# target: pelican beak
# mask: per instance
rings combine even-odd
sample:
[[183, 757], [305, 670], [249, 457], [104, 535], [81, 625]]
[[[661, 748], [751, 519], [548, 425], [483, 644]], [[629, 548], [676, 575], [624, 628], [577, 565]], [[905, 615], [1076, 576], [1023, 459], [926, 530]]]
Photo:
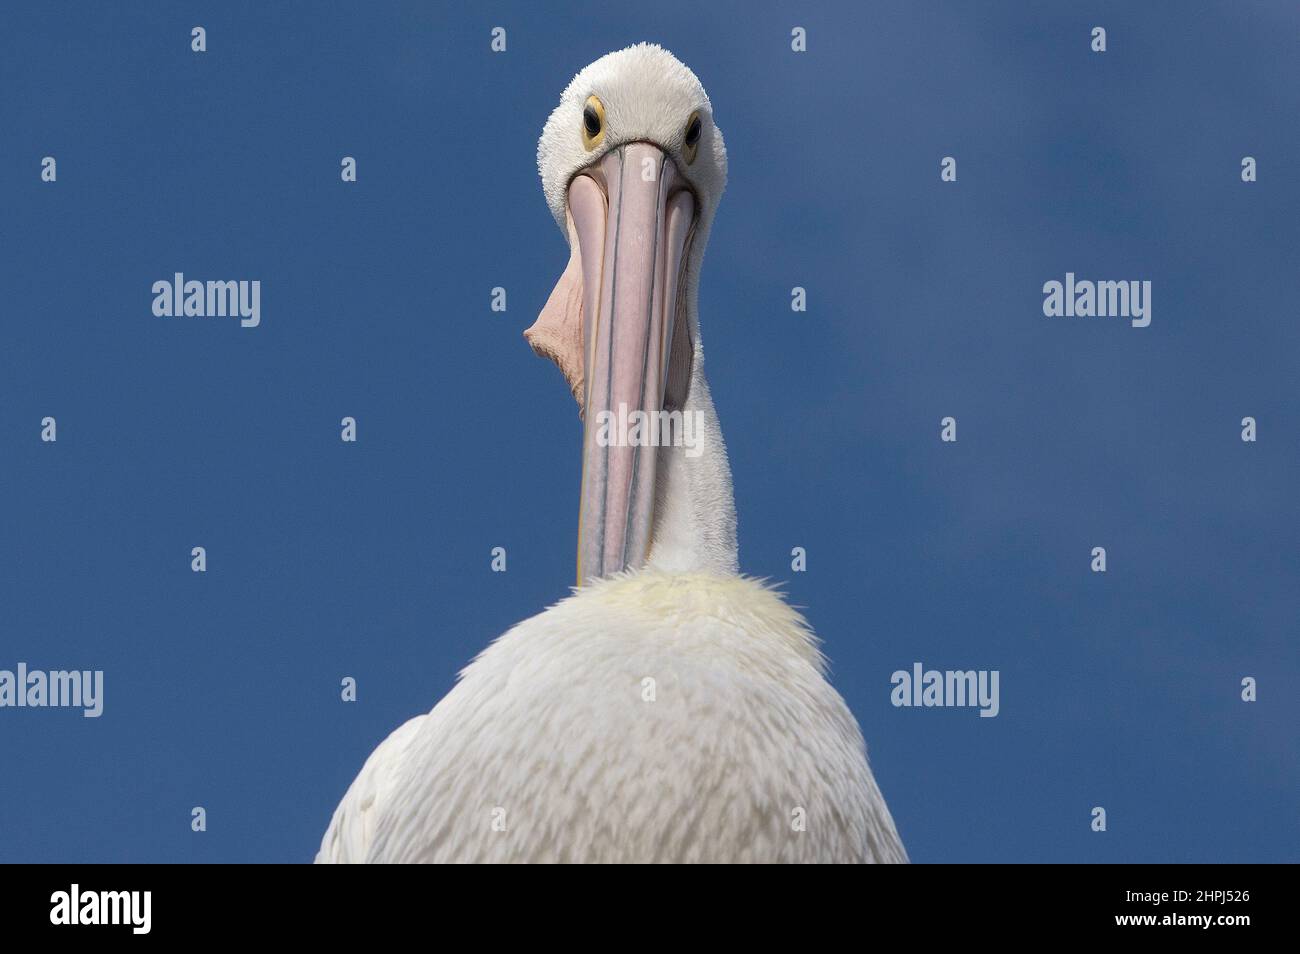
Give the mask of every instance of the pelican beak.
[[571, 260], [537, 323], [526, 333], [534, 348], [558, 361], [583, 409], [584, 431], [578, 555], [578, 584], [645, 564], [650, 551], [659, 445], [668, 441], [665, 406], [680, 408], [690, 360], [689, 331], [683, 306], [684, 263], [696, 214], [696, 200], [671, 159], [652, 143], [634, 142], [613, 149], [573, 178], [568, 191]]

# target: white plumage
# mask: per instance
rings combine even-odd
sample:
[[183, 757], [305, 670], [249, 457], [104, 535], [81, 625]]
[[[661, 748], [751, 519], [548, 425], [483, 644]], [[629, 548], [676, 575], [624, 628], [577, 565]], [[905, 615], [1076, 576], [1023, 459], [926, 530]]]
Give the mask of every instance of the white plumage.
[[703, 455], [690, 457], [679, 447], [659, 447], [652, 546], [645, 566], [592, 582], [541, 614], [518, 624], [483, 651], [430, 713], [406, 722], [375, 750], [340, 803], [322, 842], [317, 862], [904, 862], [907, 857], [867, 762], [862, 735], [841, 696], [828, 684], [817, 641], [800, 615], [761, 582], [736, 575], [735, 522], [729, 468], [704, 374], [694, 302], [704, 242], [725, 178], [725, 151], [710, 110], [699, 162], [688, 172], [675, 134], [690, 111], [710, 109], [695, 75], [659, 47], [641, 45], [604, 57], [575, 78], [547, 125], [538, 154], [548, 200], [563, 226], [568, 182], [594, 159], [571, 143], [588, 90], [598, 92], [607, 109], [607, 150], [629, 141], [652, 141], [680, 165], [702, 205], [685, 277], [682, 307], [690, 320], [692, 359], [684, 409], [698, 411], [708, 434]]
[[403, 862], [521, 861], [526, 862], [802, 862], [903, 861], [906, 857], [865, 758], [862, 738], [847, 707], [823, 676], [823, 661], [805, 621], [773, 592], [752, 579], [645, 571], [594, 583], [547, 611], [514, 627], [479, 656], [433, 712], [404, 724], [373, 753], [336, 813], [317, 860]]

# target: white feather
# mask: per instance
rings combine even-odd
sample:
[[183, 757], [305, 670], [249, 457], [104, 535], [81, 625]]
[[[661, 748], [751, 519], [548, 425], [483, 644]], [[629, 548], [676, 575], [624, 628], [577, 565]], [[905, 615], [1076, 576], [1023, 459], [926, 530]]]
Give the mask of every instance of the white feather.
[[597, 582], [506, 633], [467, 667], [455, 688], [426, 717], [405, 724], [374, 753], [340, 806], [322, 844], [319, 861], [431, 862], [902, 862], [907, 858], [866, 760], [862, 737], [845, 703], [824, 678], [821, 655], [803, 619], [768, 588], [749, 578], [644, 571]]
[[316, 863], [364, 863], [374, 841], [377, 819], [386, 811], [391, 809], [391, 793], [400, 767], [404, 762], [406, 746], [426, 717], [422, 714], [409, 720], [391, 733], [368, 758], [336, 809], [316, 857]]

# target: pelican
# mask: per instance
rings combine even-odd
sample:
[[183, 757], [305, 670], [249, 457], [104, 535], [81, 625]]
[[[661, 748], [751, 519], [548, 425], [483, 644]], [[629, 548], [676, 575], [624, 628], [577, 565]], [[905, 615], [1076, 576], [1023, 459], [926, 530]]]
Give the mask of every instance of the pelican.
[[738, 574], [735, 513], [728, 460], [705, 377], [697, 304], [700, 265], [728, 169], [724, 142], [702, 84], [672, 53], [644, 43], [603, 56], [575, 76], [546, 124], [537, 151], [545, 198], [571, 249], [568, 263], [535, 324], [524, 333], [534, 350], [558, 363], [579, 405], [584, 425], [576, 590], [553, 607], [514, 626], [476, 657], [434, 709], [401, 725], [370, 756], [333, 815], [316, 858], [320, 862], [906, 862], [906, 853], [868, 764], [863, 737], [847, 705], [827, 680], [818, 641], [803, 618], [766, 584]]

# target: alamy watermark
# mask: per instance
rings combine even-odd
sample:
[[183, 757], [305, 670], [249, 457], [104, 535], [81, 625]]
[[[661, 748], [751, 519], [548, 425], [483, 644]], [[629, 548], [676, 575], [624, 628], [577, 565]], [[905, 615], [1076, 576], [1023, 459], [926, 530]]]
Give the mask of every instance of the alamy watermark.
[[27, 663], [19, 662], [15, 671], [0, 670], [0, 707], [58, 707], [81, 708], [85, 718], [98, 718], [103, 712], [103, 671], [28, 670]]
[[130, 926], [133, 933], [138, 935], [151, 933], [151, 890], [101, 891], [83, 890], [79, 884], [73, 883], [68, 891], [56, 891], [51, 896], [50, 922], [54, 925], [89, 925], [93, 926], [110, 925]]
[[1151, 321], [1151, 302], [1152, 282], [1148, 280], [1096, 281], [1076, 280], [1074, 272], [1067, 272], [1064, 283], [1051, 279], [1043, 285], [1044, 302], [1042, 307], [1044, 315], [1050, 317], [1113, 317], [1130, 318], [1132, 327], [1147, 327]]
[[605, 447], [661, 447], [668, 446], [683, 447], [686, 456], [693, 459], [703, 453], [703, 415], [701, 411], [663, 410], [656, 412], [649, 412], [639, 409], [629, 411], [626, 403], [619, 403], [618, 411], [602, 410], [595, 415], [597, 445]]
[[239, 317], [241, 327], [257, 327], [260, 323], [260, 280], [245, 280], [211, 281], [185, 280], [183, 273], [175, 273], [172, 280], [160, 280], [153, 283], [152, 290], [154, 297], [152, 309], [154, 315], [160, 317]]
[[896, 707], [978, 707], [980, 717], [996, 717], [1000, 711], [999, 690], [1000, 672], [996, 670], [980, 670], [952, 671], [924, 670], [922, 663], [915, 662], [911, 671], [899, 670], [892, 674], [891, 702]]

